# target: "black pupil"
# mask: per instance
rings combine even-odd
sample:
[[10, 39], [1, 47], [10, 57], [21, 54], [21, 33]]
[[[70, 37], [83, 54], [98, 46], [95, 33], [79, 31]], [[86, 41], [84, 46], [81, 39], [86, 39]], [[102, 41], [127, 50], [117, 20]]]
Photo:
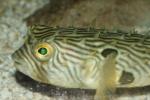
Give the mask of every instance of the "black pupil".
[[39, 53], [43, 55], [47, 54], [47, 49], [45, 48], [40, 48], [38, 51]]

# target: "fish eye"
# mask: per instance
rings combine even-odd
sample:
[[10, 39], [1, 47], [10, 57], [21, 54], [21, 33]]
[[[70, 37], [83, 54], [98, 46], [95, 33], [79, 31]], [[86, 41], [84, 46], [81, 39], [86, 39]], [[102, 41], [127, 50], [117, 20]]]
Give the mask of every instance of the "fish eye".
[[53, 53], [53, 49], [52, 45], [51, 45], [48, 43], [40, 43], [36, 45], [34, 50], [34, 54], [37, 59], [41, 61], [46, 61], [51, 57]]

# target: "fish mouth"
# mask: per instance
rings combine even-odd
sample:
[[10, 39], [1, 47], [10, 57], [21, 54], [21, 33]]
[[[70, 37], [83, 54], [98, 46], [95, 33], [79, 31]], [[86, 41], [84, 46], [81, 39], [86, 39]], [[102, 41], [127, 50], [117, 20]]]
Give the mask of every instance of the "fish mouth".
[[20, 58], [16, 55], [18, 54], [14, 53], [11, 55], [11, 57], [14, 62], [14, 64], [16, 64], [21, 65]]
[[13, 63], [13, 65], [16, 66], [21, 65], [20, 59], [14, 54], [11, 56]]
[[15, 52], [11, 55], [12, 59], [13, 59], [17, 57], [17, 52]]
[[14, 64], [20, 65], [22, 64], [18, 61], [16, 60], [15, 59]]

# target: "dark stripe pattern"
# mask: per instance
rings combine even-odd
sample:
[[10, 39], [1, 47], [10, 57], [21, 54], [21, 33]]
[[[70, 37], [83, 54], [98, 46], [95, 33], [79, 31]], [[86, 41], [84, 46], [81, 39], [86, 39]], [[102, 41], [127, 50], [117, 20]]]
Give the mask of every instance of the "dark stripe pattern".
[[[89, 79], [93, 78], [93, 82], [87, 88], [93, 88], [95, 83], [98, 79], [98, 74], [100, 65], [97, 63], [102, 63], [105, 58], [101, 54], [102, 50], [109, 48], [114, 49], [118, 52], [117, 61], [117, 71], [121, 73], [123, 71], [129, 72], [133, 74], [134, 78], [133, 83], [129, 84], [119, 84], [119, 86], [125, 86], [129, 87], [140, 86], [144, 86], [150, 84], [150, 81], [146, 82], [141, 82], [146, 79], [147, 79], [150, 74], [150, 35], [139, 34], [135, 32], [124, 32], [119, 30], [115, 31], [110, 31], [105, 29], [83, 28], [78, 28], [70, 27], [66, 28], [60, 27], [50, 27], [42, 25], [36, 25], [31, 27], [30, 34], [39, 42], [47, 42], [54, 45], [55, 50], [54, 55], [47, 63], [47, 68], [43, 67], [44, 65], [39, 66], [40, 62], [34, 57], [33, 58], [32, 49], [27, 43], [23, 48], [19, 49], [17, 54], [20, 58], [25, 60], [31, 67], [28, 66], [29, 70], [33, 70], [33, 73], [37, 73], [41, 75], [37, 76], [40, 81], [43, 77], [47, 77], [43, 79], [53, 84], [66, 87], [70, 87], [74, 88], [78, 87], [82, 87], [86, 88], [86, 83]], [[90, 62], [91, 67], [85, 65]], [[60, 80], [64, 82], [64, 84], [59, 84]], [[121, 77], [121, 74], [119, 75], [116, 77]], [[90, 74], [88, 71], [90, 68]], [[84, 75], [88, 74], [88, 76]]]

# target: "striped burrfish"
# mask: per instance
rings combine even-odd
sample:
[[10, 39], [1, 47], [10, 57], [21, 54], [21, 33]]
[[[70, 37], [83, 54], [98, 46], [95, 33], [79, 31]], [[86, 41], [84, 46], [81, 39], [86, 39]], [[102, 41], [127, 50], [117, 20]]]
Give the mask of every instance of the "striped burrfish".
[[140, 34], [135, 31], [131, 32], [127, 32], [118, 30], [108, 30], [103, 28], [101, 29], [92, 28], [66, 27], [68, 28], [60, 27], [52, 27], [41, 25], [35, 25], [30, 28], [27, 37], [26, 37], [24, 45], [13, 53], [12, 57], [14, 60], [16, 69], [21, 72], [35, 80], [41, 82], [61, 87], [69, 88], [92, 89], [97, 89], [97, 95], [104, 95], [110, 93], [107, 91], [114, 91], [115, 88], [124, 87], [126, 88], [139, 87], [150, 85], [150, 35], [146, 34]]

